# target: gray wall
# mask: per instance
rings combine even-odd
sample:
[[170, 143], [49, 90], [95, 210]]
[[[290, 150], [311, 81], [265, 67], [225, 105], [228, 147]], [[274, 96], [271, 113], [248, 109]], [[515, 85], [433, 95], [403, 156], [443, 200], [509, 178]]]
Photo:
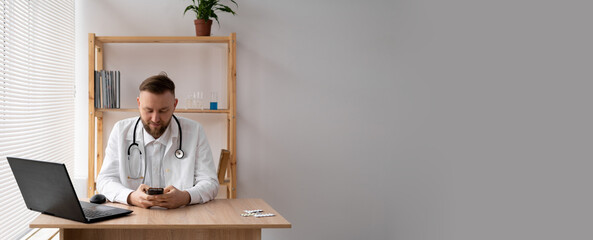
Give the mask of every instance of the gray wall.
[[[238, 150], [239, 198], [263, 198], [293, 224], [293, 229], [264, 230], [265, 239], [592, 239], [593, 194], [590, 189], [592, 167], [593, 115], [591, 111], [592, 15], [593, 4], [586, 1], [515, 0], [511, 1], [403, 1], [304, 0], [300, 1], [239, 1], [238, 16], [221, 15], [221, 27], [213, 26], [215, 36], [238, 32]], [[187, 1], [147, 1], [77, 1], [77, 71], [80, 117], [77, 121], [82, 144], [86, 141], [86, 34], [91, 31], [101, 35], [193, 35], [191, 16], [181, 16]], [[86, 175], [86, 144], [77, 145], [77, 174]]]

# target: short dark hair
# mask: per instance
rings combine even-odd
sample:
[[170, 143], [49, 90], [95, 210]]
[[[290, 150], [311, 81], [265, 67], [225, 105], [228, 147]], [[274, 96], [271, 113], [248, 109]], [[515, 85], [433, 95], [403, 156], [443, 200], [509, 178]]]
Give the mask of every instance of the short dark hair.
[[157, 75], [152, 76], [146, 79], [140, 84], [139, 89], [142, 93], [142, 91], [147, 91], [156, 94], [161, 94], [165, 92], [166, 91], [170, 91], [174, 96], [175, 94], [175, 85], [173, 81], [169, 78], [165, 72], [162, 72]]

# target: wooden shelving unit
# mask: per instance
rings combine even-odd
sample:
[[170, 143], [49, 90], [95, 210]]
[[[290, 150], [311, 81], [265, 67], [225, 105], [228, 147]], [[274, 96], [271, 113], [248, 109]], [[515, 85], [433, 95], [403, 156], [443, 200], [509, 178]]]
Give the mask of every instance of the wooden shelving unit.
[[[236, 32], [226, 36], [196, 37], [153, 36], [153, 37], [104, 36], [97, 36], [93, 33], [89, 33], [89, 100], [89, 137], [88, 144], [89, 148], [88, 157], [88, 174], [87, 195], [90, 197], [96, 193], [96, 177], [102, 165], [103, 159], [103, 114], [110, 112], [138, 112], [138, 109], [103, 109], [95, 108], [94, 101], [94, 70], [103, 70], [103, 51], [106, 44], [117, 43], [194, 43], [198, 44], [219, 43], [226, 43], [228, 47], [227, 92], [228, 109], [218, 110], [176, 109], [176, 113], [222, 114], [227, 114], [227, 147], [231, 154], [230, 162], [227, 171], [228, 180], [220, 185], [226, 185], [227, 193], [228, 198], [236, 198], [237, 183], [236, 154]], [[213, 153], [215, 162], [218, 158], [217, 154]]]

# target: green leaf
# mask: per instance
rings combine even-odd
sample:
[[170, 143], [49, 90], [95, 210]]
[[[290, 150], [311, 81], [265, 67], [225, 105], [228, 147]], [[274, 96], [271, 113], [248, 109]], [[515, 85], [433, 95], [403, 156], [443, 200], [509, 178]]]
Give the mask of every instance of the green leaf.
[[218, 16], [214, 13], [212, 13], [212, 18], [215, 19], [219, 27], [220, 27], [220, 21], [219, 23]]
[[186, 8], [184, 12], [184, 16], [185, 15], [187, 11], [191, 10], [197, 13], [197, 10], [195, 6], [193, 5], [191, 5], [187, 7]]
[[226, 6], [222, 7], [220, 7], [216, 9], [224, 12], [233, 13], [231, 14], [235, 15], [235, 13], [230, 7]]

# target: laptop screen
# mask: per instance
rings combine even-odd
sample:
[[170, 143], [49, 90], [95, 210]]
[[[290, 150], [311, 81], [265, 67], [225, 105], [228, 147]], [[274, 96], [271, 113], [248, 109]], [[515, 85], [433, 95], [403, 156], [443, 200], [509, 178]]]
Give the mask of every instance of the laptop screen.
[[81, 208], [80, 203], [75, 192], [64, 164], [7, 157], [8, 161], [23, 197], [27, 207], [32, 210], [41, 212], [46, 214], [58, 216], [78, 221], [85, 221], [84, 215]]

